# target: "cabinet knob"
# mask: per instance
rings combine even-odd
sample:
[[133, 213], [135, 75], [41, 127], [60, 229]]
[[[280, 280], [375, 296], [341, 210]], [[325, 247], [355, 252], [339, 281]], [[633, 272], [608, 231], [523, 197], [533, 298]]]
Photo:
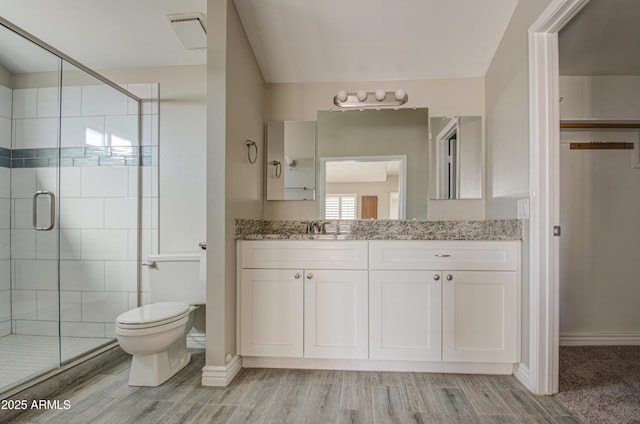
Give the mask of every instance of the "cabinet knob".
[[453, 280], [453, 276], [450, 274], [449, 273], [446, 277], [447, 280], [449, 281]]
[[434, 280], [438, 281], [440, 279], [440, 275], [439, 274], [435, 274], [433, 277]]
[[299, 279], [301, 276], [301, 274], [300, 273], [296, 273], [294, 276], [295, 279]]
[[311, 279], [313, 278], [313, 274], [312, 273], [308, 273], [306, 277], [307, 279]]

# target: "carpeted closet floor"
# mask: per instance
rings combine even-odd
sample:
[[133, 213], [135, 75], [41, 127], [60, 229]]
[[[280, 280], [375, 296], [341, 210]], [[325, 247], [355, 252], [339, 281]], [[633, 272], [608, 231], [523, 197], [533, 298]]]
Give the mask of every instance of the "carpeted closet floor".
[[640, 346], [561, 346], [560, 351], [560, 367], [559, 392], [556, 396], [563, 404], [583, 419], [586, 424], [620, 424], [640, 423]]

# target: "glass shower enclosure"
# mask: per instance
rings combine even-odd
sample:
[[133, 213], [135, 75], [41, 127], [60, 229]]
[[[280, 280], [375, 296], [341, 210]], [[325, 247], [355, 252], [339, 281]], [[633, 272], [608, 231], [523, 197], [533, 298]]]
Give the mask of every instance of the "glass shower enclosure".
[[115, 341], [114, 322], [118, 314], [138, 305], [139, 223], [140, 152], [140, 99], [0, 18], [0, 395], [22, 387], [36, 377], [51, 373], [72, 362]]

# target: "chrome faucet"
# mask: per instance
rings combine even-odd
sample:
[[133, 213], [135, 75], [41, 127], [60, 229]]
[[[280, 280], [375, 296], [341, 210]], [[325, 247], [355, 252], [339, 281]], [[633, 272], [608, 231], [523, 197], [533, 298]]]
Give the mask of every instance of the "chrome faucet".
[[326, 222], [325, 222], [312, 221], [307, 223], [307, 225], [306, 230], [307, 234], [326, 234]]

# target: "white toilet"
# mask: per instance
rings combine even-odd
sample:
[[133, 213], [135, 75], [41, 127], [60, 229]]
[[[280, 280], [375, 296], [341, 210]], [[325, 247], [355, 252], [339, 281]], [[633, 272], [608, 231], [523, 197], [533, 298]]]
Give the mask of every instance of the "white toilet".
[[152, 265], [149, 270], [150, 297], [151, 303], [125, 312], [116, 318], [116, 336], [121, 348], [126, 352], [133, 355], [129, 379], [129, 386], [158, 386], [170, 378], [187, 365], [191, 358], [186, 346], [186, 337], [193, 324], [193, 314], [199, 305], [205, 305], [205, 284], [200, 265], [201, 256], [197, 254], [174, 254], [166, 255], [149, 256], [148, 260]]

